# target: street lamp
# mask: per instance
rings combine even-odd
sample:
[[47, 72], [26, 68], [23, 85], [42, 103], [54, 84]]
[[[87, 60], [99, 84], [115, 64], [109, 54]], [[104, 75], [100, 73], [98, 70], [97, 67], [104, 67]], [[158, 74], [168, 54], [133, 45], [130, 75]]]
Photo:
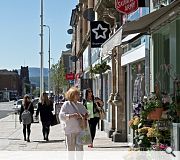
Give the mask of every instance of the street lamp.
[[43, 25], [43, 26], [48, 28], [49, 34], [49, 49], [48, 50], [49, 56], [48, 65], [49, 63], [48, 76], [48, 85], [49, 97], [50, 95], [50, 68], [51, 70], [50, 65], [50, 58], [51, 60], [50, 51], [50, 38], [51, 40], [50, 33], [50, 27], [47, 25]]
[[43, 0], [41, 0], [41, 16], [40, 14], [41, 23], [40, 28], [41, 26], [41, 31], [40, 35], [41, 39], [41, 50], [40, 54], [41, 58], [40, 63], [41, 61], [40, 68], [40, 95], [44, 90], [44, 84], [43, 86], [44, 82], [43, 73], [43, 67], [44, 69], [43, 65], [44, 67], [43, 62], [43, 53], [44, 55], [43, 50]]

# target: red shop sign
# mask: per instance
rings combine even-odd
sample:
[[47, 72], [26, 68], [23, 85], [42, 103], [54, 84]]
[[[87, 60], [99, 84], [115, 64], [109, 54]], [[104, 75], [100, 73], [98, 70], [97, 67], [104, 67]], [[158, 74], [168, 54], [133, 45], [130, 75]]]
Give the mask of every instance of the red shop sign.
[[74, 80], [75, 76], [74, 77], [74, 73], [67, 73], [66, 76], [66, 80]]
[[115, 0], [115, 6], [116, 10], [124, 14], [129, 14], [137, 10], [138, 8], [138, 0]]

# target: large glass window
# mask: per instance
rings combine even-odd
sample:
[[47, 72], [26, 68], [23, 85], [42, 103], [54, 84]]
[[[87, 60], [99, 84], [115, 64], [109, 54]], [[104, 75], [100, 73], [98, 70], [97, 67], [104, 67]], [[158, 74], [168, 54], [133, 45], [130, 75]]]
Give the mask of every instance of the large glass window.
[[154, 78], [155, 84], [158, 84], [161, 92], [169, 93], [173, 93], [173, 79], [180, 74], [180, 62], [179, 64], [180, 56], [180, 29], [180, 18], [178, 18], [178, 19], [167, 25], [163, 27], [152, 35], [153, 41], [154, 64]]

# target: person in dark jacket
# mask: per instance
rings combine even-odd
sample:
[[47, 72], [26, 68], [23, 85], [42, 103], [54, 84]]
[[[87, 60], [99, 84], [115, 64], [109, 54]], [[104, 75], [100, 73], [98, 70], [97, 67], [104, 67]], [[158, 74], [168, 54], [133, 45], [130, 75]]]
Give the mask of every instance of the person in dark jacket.
[[[30, 142], [31, 125], [31, 124], [33, 121], [34, 107], [32, 103], [31, 102], [29, 95], [25, 95], [23, 98], [23, 104], [21, 106], [19, 119], [21, 124], [22, 120], [21, 116], [23, 112], [25, 109], [29, 111], [31, 114], [32, 119], [30, 124], [23, 124], [23, 130], [24, 140], [28, 142]], [[27, 131], [27, 140], [26, 137], [26, 129]]]
[[53, 109], [53, 105], [52, 101], [49, 100], [48, 97], [47, 93], [43, 92], [40, 98], [40, 102], [38, 103], [38, 107], [36, 112], [36, 116], [37, 118], [40, 112], [40, 117], [42, 124], [42, 131], [44, 139], [44, 140], [49, 141], [48, 137], [49, 135], [51, 122], [53, 114], [52, 113]]
[[[94, 97], [92, 89], [88, 88], [87, 90], [86, 88], [85, 99], [83, 103], [87, 110], [88, 110], [89, 116], [89, 125], [92, 139], [92, 143], [95, 137], [96, 131], [96, 129], [97, 125], [100, 119], [99, 114], [98, 106], [102, 107], [104, 103], [103, 102], [100, 98]], [[93, 148], [93, 143], [91, 144], [90, 144], [87, 146]]]

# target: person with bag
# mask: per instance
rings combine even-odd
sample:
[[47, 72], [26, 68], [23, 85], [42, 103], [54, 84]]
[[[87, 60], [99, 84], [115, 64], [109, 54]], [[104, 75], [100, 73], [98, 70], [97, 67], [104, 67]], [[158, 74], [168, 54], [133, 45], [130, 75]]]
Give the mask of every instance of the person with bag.
[[[24, 142], [25, 141], [30, 142], [31, 125], [31, 124], [33, 121], [34, 108], [32, 103], [31, 102], [29, 95], [25, 95], [23, 98], [23, 104], [21, 106], [19, 120], [20, 118], [20, 124], [22, 121], [23, 127]], [[27, 131], [27, 137], [26, 134], [26, 129]]]
[[40, 117], [42, 124], [42, 131], [44, 140], [49, 141], [49, 139], [50, 127], [53, 115], [52, 111], [54, 110], [53, 107], [53, 103], [49, 100], [48, 95], [47, 93], [43, 92], [40, 97], [40, 102], [38, 103], [38, 107], [36, 112], [36, 116], [37, 118], [40, 112]]
[[83, 144], [81, 144], [77, 143], [77, 139], [80, 133], [86, 125], [87, 124], [88, 112], [82, 103], [78, 102], [80, 94], [80, 91], [75, 87], [71, 87], [66, 93], [66, 97], [67, 101], [63, 103], [63, 104], [60, 111], [60, 119], [65, 123], [64, 128], [66, 140], [67, 148], [68, 151], [83, 151]]
[[92, 139], [92, 143], [87, 146], [93, 148], [93, 141], [95, 137], [96, 132], [96, 128], [98, 123], [100, 119], [99, 111], [99, 107], [103, 108], [102, 107], [104, 103], [101, 99], [96, 97], [95, 99], [93, 93], [92, 89], [88, 88], [87, 90], [86, 88], [85, 96], [85, 100], [84, 105], [88, 111], [89, 115], [89, 121], [88, 119], [91, 135]]

